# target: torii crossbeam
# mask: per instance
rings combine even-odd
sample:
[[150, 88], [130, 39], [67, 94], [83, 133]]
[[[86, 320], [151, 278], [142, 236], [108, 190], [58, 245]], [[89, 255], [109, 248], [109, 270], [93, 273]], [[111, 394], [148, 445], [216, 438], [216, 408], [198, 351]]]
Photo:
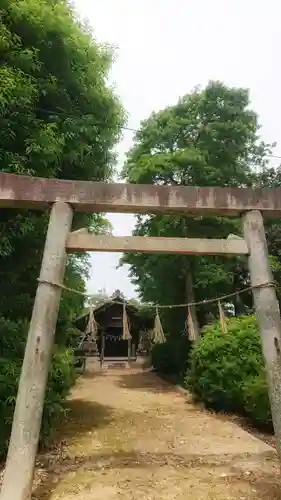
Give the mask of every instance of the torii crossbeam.
[[116, 184], [97, 182], [64, 180], [40, 178], [0, 173], [0, 207], [25, 208], [37, 210], [43, 210], [49, 205], [59, 201], [69, 203], [76, 211], [85, 212], [101, 212], [160, 213], [182, 213], [186, 215], [203, 215], [238, 216], [249, 210], [261, 210], [264, 216], [276, 218], [281, 216], [281, 188], [272, 189], [268, 188], [255, 189], [247, 188], [175, 186], [165, 186], [130, 184]]
[[[48, 374], [57, 319], [61, 290], [56, 284], [63, 283], [67, 251], [102, 250], [105, 244], [108, 251], [147, 251], [190, 254], [248, 254], [250, 275], [257, 318], [259, 324], [268, 380], [273, 422], [276, 436], [278, 454], [281, 459], [281, 324], [280, 313], [268, 257], [268, 252], [262, 217], [280, 218], [281, 214], [281, 189], [266, 189], [166, 186], [98, 183], [92, 182], [37, 178], [0, 173], [0, 208], [22, 208], [42, 210], [52, 207], [39, 280], [29, 331], [21, 375], [3, 484], [0, 500], [26, 500], [30, 498]], [[71, 232], [73, 210], [85, 212], [118, 212], [176, 214], [214, 216], [243, 216], [244, 239], [232, 240], [191, 240], [180, 238], [142, 239], [131, 237], [116, 238], [95, 237], [84, 232]]]

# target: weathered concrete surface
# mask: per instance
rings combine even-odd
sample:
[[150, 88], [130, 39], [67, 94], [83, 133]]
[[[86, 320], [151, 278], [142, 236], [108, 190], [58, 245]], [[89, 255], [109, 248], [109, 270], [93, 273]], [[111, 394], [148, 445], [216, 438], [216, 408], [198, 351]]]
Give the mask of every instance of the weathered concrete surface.
[[228, 240], [224, 239], [175, 238], [163, 237], [153, 237], [131, 236], [122, 237], [118, 236], [102, 235], [95, 235], [91, 234], [86, 230], [82, 229], [69, 234], [66, 246], [68, 250], [73, 251], [125, 252], [162, 253], [168, 254], [197, 255], [242, 255], [248, 254], [248, 248], [246, 242], [242, 239], [232, 239]]
[[[269, 286], [253, 289], [254, 302], [256, 315], [259, 327], [264, 358], [266, 367], [271, 405], [271, 410], [276, 439], [277, 450], [281, 461], [281, 360], [280, 356], [281, 342], [281, 325], [280, 310], [275, 287]], [[249, 259], [249, 267], [251, 283], [252, 286], [257, 286], [264, 283], [273, 283], [273, 277], [269, 260], [267, 244], [262, 215], [259, 211], [252, 211], [244, 215], [244, 235], [249, 247], [250, 252]]]
[[100, 212], [179, 213], [219, 215], [238, 215], [249, 210], [261, 210], [265, 216], [279, 217], [281, 213], [281, 189], [258, 189], [191, 187], [175, 186], [171, 187], [165, 186], [125, 184], [114, 184], [39, 178], [0, 173], [0, 207], [23, 207], [41, 210], [53, 202], [60, 201], [71, 203], [76, 210], [87, 212]]
[[47, 380], [51, 358], [61, 292], [60, 288], [51, 286], [45, 282], [63, 282], [66, 262], [66, 256], [65, 247], [67, 235], [71, 229], [73, 214], [71, 207], [64, 203], [55, 203], [52, 208], [46, 239], [40, 275], [40, 281], [37, 290], [28, 335], [20, 379], [6, 466], [0, 498], [2, 500], [29, 500], [31, 491], [43, 409]]
[[[88, 370], [73, 392], [68, 420], [61, 429], [64, 446], [58, 456], [49, 456], [48, 461], [40, 460], [46, 466], [38, 474], [34, 497], [38, 500], [118, 500], [160, 500], [185, 499], [202, 500], [231, 500], [238, 499], [273, 500], [279, 498], [279, 482], [278, 467], [275, 453], [271, 447], [263, 443], [223, 417], [214, 416], [196, 407], [175, 391], [173, 387], [161, 381], [154, 374], [133, 370], [110, 369], [95, 373]], [[41, 473], [41, 485], [38, 479]]]

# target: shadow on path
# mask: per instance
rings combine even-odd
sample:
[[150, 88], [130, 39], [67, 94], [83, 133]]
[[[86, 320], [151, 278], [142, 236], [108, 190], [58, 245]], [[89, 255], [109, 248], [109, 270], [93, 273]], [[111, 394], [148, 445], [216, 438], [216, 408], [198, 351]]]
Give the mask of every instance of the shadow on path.
[[119, 375], [119, 387], [134, 390], [138, 390], [147, 391], [155, 393], [175, 393], [175, 389], [174, 386], [159, 377], [154, 373], [148, 373], [144, 372], [136, 373], [129, 373], [123, 373]]
[[[70, 445], [89, 433], [94, 430], [99, 428], [106, 427], [111, 422], [113, 410], [110, 406], [105, 406], [98, 403], [81, 399], [74, 399], [68, 401], [65, 406], [66, 414], [57, 426], [51, 443], [48, 450], [45, 450], [38, 458], [43, 471], [39, 486], [37, 486], [32, 496], [32, 499], [43, 498], [47, 498], [52, 492], [52, 488], [65, 474], [67, 469], [77, 469], [80, 459], [70, 459], [64, 451], [64, 444]], [[71, 466], [69, 462], [74, 462]]]
[[[243, 468], [243, 463], [250, 461], [261, 460], [261, 455], [238, 454], [216, 455], [210, 455], [200, 456], [195, 454], [159, 453], [145, 453], [120, 451], [115, 453], [109, 452], [97, 453], [89, 456], [68, 458], [64, 461], [62, 466], [57, 463], [50, 467], [47, 475], [37, 488], [32, 496], [33, 500], [48, 500], [58, 483], [62, 481], [70, 473], [77, 474], [79, 479], [79, 473], [84, 470], [94, 474], [97, 472], [104, 474], [113, 470], [130, 469], [147, 469], [149, 474], [151, 470], [156, 467], [173, 467], [180, 472], [191, 470], [185, 474], [192, 474], [192, 469], [199, 468], [208, 471], [211, 467], [214, 474], [223, 478], [229, 476], [223, 473], [229, 466], [232, 471], [229, 475], [230, 480], [243, 480], [250, 483], [255, 487], [255, 491], [263, 493], [266, 498], [276, 499], [281, 499], [279, 484], [275, 474], [268, 473], [261, 478], [254, 474], [248, 474]], [[265, 452], [263, 459], [269, 458]]]
[[66, 416], [63, 421], [59, 425], [56, 434], [60, 436], [63, 440], [66, 439], [77, 438], [80, 434], [84, 434], [95, 428], [104, 427], [111, 421], [112, 409], [110, 406], [105, 406], [95, 402], [82, 399], [74, 399], [67, 402], [66, 407]]

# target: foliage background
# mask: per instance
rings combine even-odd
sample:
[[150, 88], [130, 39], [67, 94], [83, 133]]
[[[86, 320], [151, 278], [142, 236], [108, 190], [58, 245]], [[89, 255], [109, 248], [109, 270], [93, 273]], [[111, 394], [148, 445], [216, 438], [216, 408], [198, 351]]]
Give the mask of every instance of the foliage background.
[[[125, 118], [125, 113], [117, 97], [106, 82], [114, 54], [111, 48], [97, 42], [89, 28], [77, 20], [67, 0], [0, 0], [0, 119], [1, 123], [0, 146], [0, 168], [2, 172], [58, 178], [109, 181], [115, 173], [115, 147]], [[181, 98], [175, 105], [153, 114], [142, 123], [123, 169], [123, 178], [130, 182], [175, 185], [224, 186], [280, 186], [281, 170], [268, 169], [267, 156], [273, 146], [265, 144], [259, 138], [258, 116], [251, 110], [248, 90], [227, 87], [220, 82], [211, 82], [203, 89], [199, 88]], [[35, 294], [49, 213], [1, 209], [0, 217], [0, 455], [5, 453], [30, 315]], [[130, 254], [122, 259], [130, 265], [132, 279], [138, 288], [142, 302], [167, 304], [199, 300], [231, 292], [248, 284], [248, 275], [244, 259]], [[71, 327], [73, 319], [84, 305], [80, 296], [63, 293], [56, 335], [56, 349], [47, 392], [42, 440], [48, 435], [56, 418], [62, 410], [62, 403], [73, 382], [72, 355], [67, 348], [75, 343], [75, 333]], [[213, 237], [227, 237], [229, 233], [241, 234], [239, 220], [216, 217], [201, 218], [147, 215], [137, 217], [135, 234], [156, 236]], [[163, 312], [162, 318], [169, 347], [158, 347], [158, 359], [166, 355], [172, 344], [173, 371], [178, 366], [185, 367], [186, 359], [179, 348], [187, 311], [176, 309]], [[68, 260], [65, 281], [68, 286], [84, 291], [89, 269], [88, 257], [71, 256]], [[280, 226], [278, 222], [267, 221], [266, 228], [274, 276], [278, 283], [281, 277]], [[74, 228], [88, 226], [95, 232], [109, 231], [104, 214], [93, 216], [75, 214]], [[235, 316], [252, 311], [252, 294], [245, 294], [232, 303]], [[217, 315], [216, 308], [203, 306], [196, 311], [199, 327], [203, 326]], [[260, 387], [256, 378], [247, 380], [248, 386]], [[248, 414], [254, 405], [248, 401]]]
[[[234, 187], [270, 185], [280, 185], [280, 170], [275, 171], [268, 168], [268, 156], [272, 145], [265, 144], [259, 137], [259, 127], [257, 114], [250, 108], [249, 94], [246, 89], [230, 88], [219, 82], [210, 82], [204, 89], [199, 88], [181, 98], [176, 104], [150, 116], [141, 126], [140, 131], [136, 133], [134, 145], [129, 153], [122, 174], [129, 182], [148, 183], [159, 185], [229, 186]], [[245, 259], [202, 256], [184, 256], [133, 254], [126, 254], [121, 261], [130, 265], [131, 277], [144, 301], [165, 304], [174, 304], [198, 301], [230, 293], [248, 285], [248, 274]], [[149, 214], [137, 216], [135, 235], [225, 238], [232, 233], [241, 235], [240, 220], [233, 218], [211, 217], [191, 217]], [[177, 310], [167, 311], [163, 316], [167, 331], [174, 334], [183, 328], [186, 311]], [[276, 258], [272, 260], [276, 274], [280, 273], [280, 268], [278, 251], [273, 241], [273, 234], [279, 231], [280, 225], [268, 223], [267, 227], [270, 250]], [[252, 297], [250, 293], [237, 298], [233, 304], [236, 315], [252, 310]], [[213, 317], [217, 315], [216, 306], [203, 306], [197, 309], [198, 325], [203, 326]], [[192, 286], [187, 286], [188, 282], [192, 282]]]
[[[63, 0], [1, 0], [0, 7], [0, 121], [2, 132], [0, 136], [0, 168], [2, 172], [46, 177], [106, 181], [112, 177], [115, 167], [114, 147], [118, 140], [125, 115], [119, 100], [107, 83], [107, 75], [112, 63], [113, 53], [110, 47], [98, 43], [88, 27], [77, 20], [68, 2]], [[0, 213], [0, 433], [0, 454], [5, 453], [11, 422], [19, 374], [30, 316], [36, 289], [49, 214], [12, 209], [2, 209]], [[61, 413], [63, 401], [73, 382], [72, 355], [66, 348], [73, 341], [69, 337], [72, 321], [83, 306], [83, 298], [65, 292], [62, 298], [56, 335], [57, 350], [54, 358], [47, 392], [42, 437], [46, 437], [52, 427], [54, 419]], [[74, 255], [68, 258], [65, 281], [68, 286], [84, 291], [89, 269], [88, 256], [78, 257]], [[108, 231], [108, 223], [102, 214], [93, 216], [75, 214], [74, 228], [88, 226], [95, 232]]]
[[[154, 113], [141, 124], [123, 169], [123, 176], [128, 182], [171, 186], [280, 187], [281, 169], [269, 168], [268, 158], [275, 144], [266, 144], [260, 139], [258, 116], [251, 108], [248, 89], [228, 87], [221, 82], [211, 81], [203, 88], [199, 87], [182, 97], [176, 104]], [[227, 314], [234, 317], [229, 334], [223, 339], [218, 326], [212, 326], [205, 331], [206, 325], [214, 325], [219, 313], [217, 303], [196, 306], [193, 318], [204, 336], [191, 356], [196, 368], [191, 378], [193, 390], [208, 404], [219, 410], [247, 412], [257, 423], [271, 423], [263, 365], [256, 325], [251, 315], [248, 319], [242, 316], [254, 312], [251, 292], [238, 295], [223, 305]], [[129, 264], [131, 277], [143, 301], [158, 304], [177, 304], [201, 301], [232, 293], [249, 285], [247, 261], [244, 257], [226, 258], [207, 256], [193, 256], [155, 255], [135, 253], [124, 255], [120, 264]], [[138, 216], [134, 235], [151, 236], [226, 238], [231, 234], [242, 235], [241, 221], [237, 218], [215, 217], [192, 217], [148, 214]], [[188, 335], [186, 327], [187, 308], [161, 309], [161, 318], [168, 341], [166, 346], [156, 346], [152, 349], [155, 369], [171, 373], [182, 380], [182, 362], [177, 348], [181, 335]], [[265, 227], [273, 274], [276, 281], [278, 298], [280, 303], [281, 256], [280, 251], [280, 221], [266, 220]]]

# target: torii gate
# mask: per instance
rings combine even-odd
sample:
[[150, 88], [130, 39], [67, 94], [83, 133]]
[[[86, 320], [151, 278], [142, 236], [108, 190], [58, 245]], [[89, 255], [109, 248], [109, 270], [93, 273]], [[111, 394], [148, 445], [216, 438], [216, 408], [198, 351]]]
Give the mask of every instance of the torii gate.
[[[22, 368], [1, 495], [1, 500], [30, 500], [48, 373], [62, 288], [54, 285], [63, 283], [67, 251], [114, 251], [159, 253], [248, 255], [251, 282], [267, 372], [273, 421], [279, 456], [281, 460], [281, 364], [280, 359], [281, 337], [281, 318], [269, 262], [263, 217], [277, 218], [281, 217], [281, 189], [218, 188], [198, 187], [177, 187], [125, 184], [116, 184], [37, 178], [0, 173], [0, 208], [21, 208], [44, 210], [52, 206], [37, 291], [35, 299]], [[244, 239], [234, 240], [97, 236], [89, 234], [86, 230], [71, 232], [73, 210], [85, 212], [118, 212], [199, 215], [242, 216], [243, 220]]]

